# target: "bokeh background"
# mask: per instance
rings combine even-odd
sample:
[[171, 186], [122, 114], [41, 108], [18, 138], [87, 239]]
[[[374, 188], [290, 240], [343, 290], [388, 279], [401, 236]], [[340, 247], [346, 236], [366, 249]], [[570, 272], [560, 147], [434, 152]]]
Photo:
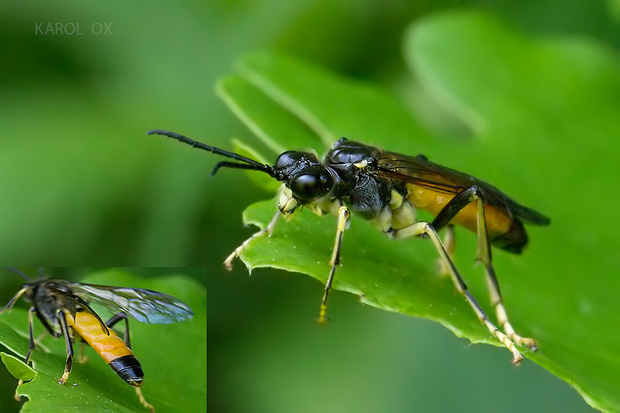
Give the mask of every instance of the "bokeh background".
[[[285, 51], [317, 62], [342, 74], [375, 82], [401, 96], [407, 93], [400, 88], [406, 71], [401, 52], [403, 30], [411, 22], [433, 13], [462, 8], [488, 11], [530, 35], [585, 35], [612, 46], [620, 46], [618, 1], [573, 0], [560, 3], [553, 1], [403, 1], [305, 0], [296, 2], [235, 0], [228, 1], [124, 3], [7, 1], [0, 3], [0, 136], [0, 263], [19, 266], [201, 266], [209, 295], [208, 358], [209, 408], [216, 412], [254, 412], [443, 411], [449, 409], [465, 411], [591, 411], [575, 390], [530, 362], [514, 369], [508, 362], [505, 352], [488, 346], [471, 346], [437, 324], [365, 308], [353, 296], [335, 292], [330, 311], [337, 315], [327, 328], [319, 328], [313, 319], [323, 286], [307, 277], [260, 269], [250, 278], [240, 264], [227, 274], [220, 265], [224, 257], [253, 231], [241, 225], [241, 211], [252, 202], [273, 196], [255, 187], [243, 174], [225, 170], [215, 179], [208, 177], [214, 161], [205, 155], [144, 134], [151, 128], [171, 129], [224, 148], [230, 148], [230, 137], [252, 137], [214, 94], [215, 80], [232, 70], [236, 57], [257, 48]], [[9, 411], [15, 381], [0, 368], [0, 411]], [[0, 279], [2, 302], [11, 296], [20, 281]]]

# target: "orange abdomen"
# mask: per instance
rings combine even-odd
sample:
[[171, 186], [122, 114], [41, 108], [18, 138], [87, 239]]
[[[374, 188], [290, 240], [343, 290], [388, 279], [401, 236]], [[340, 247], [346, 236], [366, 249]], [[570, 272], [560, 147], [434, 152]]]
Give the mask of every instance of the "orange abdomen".
[[104, 359], [121, 378], [131, 385], [137, 387], [142, 385], [144, 374], [140, 365], [133, 353], [124, 342], [112, 329], [108, 329], [109, 336], [98, 321], [93, 315], [85, 311], [78, 311], [75, 315], [75, 321], [70, 313], [66, 312], [67, 323], [78, 334]]
[[74, 323], [71, 316], [67, 317], [68, 324], [109, 364], [115, 359], [129, 355], [133, 356], [133, 352], [129, 349], [121, 338], [112, 330], [108, 328], [109, 335], [103, 330], [98, 320], [88, 312], [82, 311], [77, 311]]
[[[510, 216], [506, 210], [489, 204], [485, 202], [485, 216], [489, 240], [498, 247], [514, 252], [519, 253], [527, 243], [527, 236], [523, 227], [520, 221]], [[436, 216], [440, 213], [443, 208], [451, 201], [455, 194], [435, 191], [426, 188], [411, 184], [407, 184], [407, 199], [417, 208], [427, 211]], [[474, 201], [462, 209], [454, 218], [450, 223], [462, 226], [473, 232], [477, 232], [477, 204]]]

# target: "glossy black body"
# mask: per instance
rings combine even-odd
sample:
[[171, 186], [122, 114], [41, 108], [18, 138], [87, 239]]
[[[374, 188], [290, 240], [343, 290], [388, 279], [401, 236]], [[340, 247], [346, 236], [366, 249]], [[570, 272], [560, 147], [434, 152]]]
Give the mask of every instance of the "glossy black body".
[[[452, 195], [457, 195], [471, 188], [476, 188], [477, 193], [484, 199], [484, 203], [494, 207], [512, 222], [510, 228], [503, 234], [498, 235], [491, 240], [492, 244], [511, 252], [520, 253], [528, 240], [522, 221], [537, 225], [547, 225], [551, 222], [547, 217], [531, 209], [521, 205], [490, 184], [466, 174], [431, 162], [423, 154], [414, 157], [391, 152], [342, 138], [331, 147], [322, 163], [311, 153], [289, 151], [279, 156], [274, 168], [274, 175], [287, 185], [301, 204], [312, 202], [321, 197], [328, 196], [341, 200], [356, 213], [366, 219], [374, 219], [389, 203], [393, 189], [406, 199], [411, 197], [409, 183], [422, 190]], [[299, 185], [298, 181], [313, 183], [323, 176], [331, 177], [322, 185]], [[450, 223], [435, 221], [432, 226], [437, 230]], [[283, 168], [280, 161], [283, 156], [288, 160]], [[457, 204], [455, 208], [463, 208], [466, 204]]]

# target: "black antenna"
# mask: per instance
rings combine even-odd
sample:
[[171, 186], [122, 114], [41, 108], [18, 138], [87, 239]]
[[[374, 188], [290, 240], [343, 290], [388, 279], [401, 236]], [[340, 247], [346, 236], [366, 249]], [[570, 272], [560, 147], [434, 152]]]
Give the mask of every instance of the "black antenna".
[[212, 175], [216, 173], [219, 168], [224, 167], [255, 170], [263, 172], [275, 178], [276, 176], [272, 166], [258, 162], [254, 160], [235, 153], [230, 152], [198, 142], [189, 138], [171, 131], [159, 130], [152, 130], [146, 133], [149, 135], [160, 135], [175, 139], [196, 148], [204, 150], [242, 162], [242, 164], [231, 162], [221, 162], [217, 164], [212, 173]]
[[32, 278], [20, 270], [14, 267], [2, 267], [20, 276], [26, 280], [27, 281], [32, 281]]

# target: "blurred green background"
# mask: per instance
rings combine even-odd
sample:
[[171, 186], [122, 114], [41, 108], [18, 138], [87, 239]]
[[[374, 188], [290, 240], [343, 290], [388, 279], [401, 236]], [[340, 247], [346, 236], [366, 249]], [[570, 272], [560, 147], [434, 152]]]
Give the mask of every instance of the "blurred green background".
[[[85, 266], [203, 266], [209, 297], [209, 407], [215, 412], [255, 412], [440, 411], [451, 409], [466, 411], [587, 411], [591, 410], [569, 386], [527, 360], [519, 369], [510, 365], [504, 352], [488, 346], [471, 346], [437, 324], [387, 313], [360, 305], [355, 297], [336, 292], [330, 310], [334, 319], [327, 328], [319, 328], [313, 319], [323, 286], [305, 276], [284, 276], [276, 271], [259, 270], [250, 278], [239, 263], [231, 274], [224, 271], [220, 262], [254, 230], [241, 226], [241, 211], [252, 202], [273, 196], [255, 187], [243, 174], [224, 170], [213, 180], [208, 176], [215, 161], [205, 154], [144, 135], [151, 128], [171, 129], [216, 146], [230, 148], [230, 137], [252, 138], [214, 93], [215, 80], [231, 71], [237, 57], [257, 47], [285, 51], [315, 61], [345, 75], [374, 81], [405, 99], [411, 98], [402, 87], [406, 71], [401, 51], [403, 31], [408, 24], [426, 15], [459, 8], [486, 10], [531, 35], [584, 35], [613, 47], [620, 46], [618, 1], [594, 2], [587, 0], [557, 1], [397, 1], [309, 0], [293, 2], [233, 0], [229, 1], [132, 3], [113, 5], [93, 1], [73, 2], [0, 2], [0, 190], [0, 260], [4, 265]], [[14, 383], [2, 368], [0, 411], [9, 411]], [[2, 303], [10, 298], [19, 281], [1, 279]], [[79, 24], [81, 35], [62, 34], [54, 28], [57, 22], [69, 30]], [[50, 22], [55, 30], [45, 33]]]

